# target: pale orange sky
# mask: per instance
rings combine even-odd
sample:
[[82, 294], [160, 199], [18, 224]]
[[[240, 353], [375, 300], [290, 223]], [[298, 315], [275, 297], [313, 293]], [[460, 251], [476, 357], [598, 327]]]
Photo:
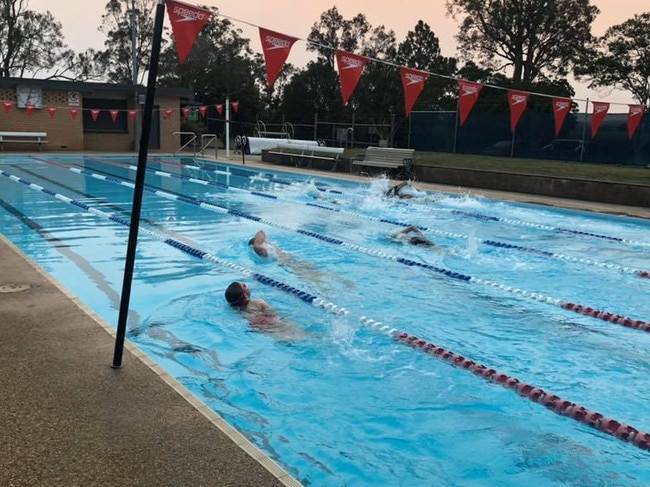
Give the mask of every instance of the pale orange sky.
[[[189, 4], [216, 6], [223, 15], [303, 39], [307, 37], [312, 24], [318, 21], [322, 13], [335, 5], [344, 18], [349, 19], [358, 13], [364, 13], [372, 26], [382, 25], [396, 32], [398, 43], [403, 40], [407, 32], [413, 28], [420, 19], [428, 23], [440, 41], [442, 54], [446, 56], [457, 56], [454, 37], [458, 29], [457, 23], [446, 15], [445, 0], [353, 0], [344, 1], [320, 0], [181, 0]], [[66, 43], [75, 51], [82, 51], [89, 47], [102, 48], [104, 35], [97, 30], [106, 4], [106, 0], [93, 0], [82, 2], [72, 2], [68, 0], [29, 0], [29, 8], [38, 11], [49, 10], [62, 25]], [[645, 11], [650, 11], [650, 6], [646, 0], [592, 0], [592, 5], [597, 5], [601, 12], [593, 25], [593, 33], [601, 36], [608, 27], [622, 22]], [[634, 102], [629, 94], [608, 89], [595, 91], [573, 82], [577, 98], [625, 104]], [[297, 65], [304, 64], [309, 58], [304, 42], [299, 41], [293, 47], [288, 61]], [[253, 50], [261, 51], [257, 29], [235, 22], [252, 42]], [[617, 111], [628, 111], [622, 105]]]

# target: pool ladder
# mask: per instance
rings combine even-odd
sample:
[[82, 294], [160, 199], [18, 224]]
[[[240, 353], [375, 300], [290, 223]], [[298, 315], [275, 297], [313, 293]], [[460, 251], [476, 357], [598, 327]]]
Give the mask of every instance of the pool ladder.
[[[214, 148], [214, 157], [217, 158], [217, 134], [202, 134], [200, 140], [200, 148], [198, 151], [199, 156], [204, 156], [207, 148], [212, 145]], [[178, 148], [173, 155], [177, 155], [185, 149], [192, 143], [193, 156], [197, 155], [197, 135], [193, 132], [184, 132], [174, 132], [173, 135], [186, 135], [190, 136], [189, 140]]]

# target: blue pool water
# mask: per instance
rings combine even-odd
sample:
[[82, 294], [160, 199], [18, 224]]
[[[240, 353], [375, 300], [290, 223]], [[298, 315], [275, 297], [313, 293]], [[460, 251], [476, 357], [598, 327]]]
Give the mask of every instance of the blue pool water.
[[[305, 485], [324, 486], [470, 486], [641, 486], [650, 483], [649, 452], [521, 397], [516, 393], [396, 340], [396, 329], [643, 431], [650, 431], [647, 413], [650, 336], [647, 332], [564, 309], [561, 304], [573, 303], [644, 322], [650, 319], [650, 280], [639, 275], [649, 270], [650, 223], [643, 220], [503, 202], [470, 195], [422, 194], [410, 201], [382, 198], [387, 181], [348, 182], [196, 160], [150, 157], [135, 270], [128, 338]], [[0, 232], [110, 323], [116, 324], [128, 230], [125, 224], [132, 206], [133, 157], [44, 155], [0, 158]], [[255, 331], [223, 300], [223, 290], [235, 280], [248, 283], [255, 297], [264, 298], [295, 326], [273, 335]], [[259, 228], [292, 257], [289, 264], [257, 257], [246, 244]], [[390, 240], [389, 236], [407, 224], [418, 224], [443, 253]], [[179, 241], [197, 250], [194, 257], [168, 244]]]

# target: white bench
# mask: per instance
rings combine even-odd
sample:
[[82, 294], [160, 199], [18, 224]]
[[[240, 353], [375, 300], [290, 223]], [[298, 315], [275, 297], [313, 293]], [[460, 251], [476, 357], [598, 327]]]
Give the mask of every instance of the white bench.
[[47, 137], [47, 133], [43, 132], [22, 132], [0, 131], [0, 150], [4, 151], [4, 143], [29, 143], [38, 144], [39, 152], [41, 149], [41, 144], [48, 144]]
[[409, 179], [412, 175], [412, 170], [413, 158], [415, 150], [411, 149], [388, 148], [371, 146], [366, 148], [365, 153], [352, 161], [352, 165], [366, 167], [375, 167], [398, 170], [402, 179]]
[[311, 169], [311, 163], [313, 159], [320, 160], [331, 161], [334, 163], [331, 169], [333, 172], [337, 166], [339, 157], [343, 154], [345, 148], [337, 147], [332, 147], [313, 145], [285, 144], [279, 143], [276, 148], [266, 151], [269, 154], [284, 156], [297, 157], [296, 166], [299, 166], [299, 161], [306, 159], [309, 161], [306, 167]]

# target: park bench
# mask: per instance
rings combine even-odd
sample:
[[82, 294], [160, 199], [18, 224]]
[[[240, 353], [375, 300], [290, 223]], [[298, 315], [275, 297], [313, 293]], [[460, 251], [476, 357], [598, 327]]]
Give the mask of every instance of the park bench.
[[38, 144], [39, 152], [41, 149], [41, 145], [48, 143], [47, 138], [47, 133], [43, 132], [22, 132], [0, 131], [0, 150], [4, 151], [4, 144], [7, 143], [13, 144], [14, 143], [29, 143]]
[[360, 166], [359, 173], [367, 173], [360, 168], [378, 168], [388, 169], [396, 172], [401, 179], [408, 179], [412, 177], [413, 173], [412, 165], [413, 163], [414, 149], [405, 149], [391, 148], [368, 146], [365, 153], [353, 160], [351, 166]]
[[269, 154], [287, 157], [298, 167], [302, 167], [305, 160], [307, 161], [306, 168], [312, 168], [312, 160], [327, 161], [332, 162], [331, 170], [334, 171], [338, 165], [339, 157], [344, 153], [344, 148], [338, 147], [331, 147], [316, 145], [285, 144], [279, 143], [276, 148], [265, 151]]

